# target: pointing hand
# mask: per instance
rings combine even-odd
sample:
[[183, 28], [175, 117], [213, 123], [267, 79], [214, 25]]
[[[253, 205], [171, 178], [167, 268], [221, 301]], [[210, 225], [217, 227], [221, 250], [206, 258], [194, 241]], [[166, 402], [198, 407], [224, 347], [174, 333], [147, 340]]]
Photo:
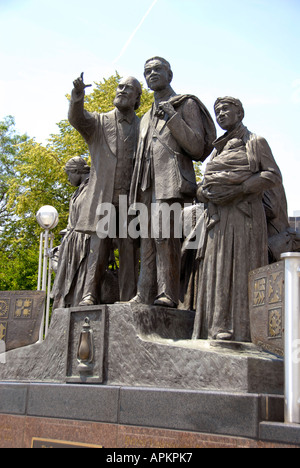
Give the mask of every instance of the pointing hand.
[[93, 86], [91, 84], [87, 85], [84, 84], [83, 77], [84, 73], [82, 72], [80, 77], [76, 79], [73, 83], [74, 87], [76, 90], [78, 94], [79, 94], [86, 89], [85, 88]]

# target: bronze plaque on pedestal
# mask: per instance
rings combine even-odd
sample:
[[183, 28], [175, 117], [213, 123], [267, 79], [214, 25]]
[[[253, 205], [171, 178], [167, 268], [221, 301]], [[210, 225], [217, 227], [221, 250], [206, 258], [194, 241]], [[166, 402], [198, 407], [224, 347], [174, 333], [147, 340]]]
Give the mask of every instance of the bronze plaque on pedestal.
[[67, 366], [66, 382], [70, 383], [84, 383], [99, 384], [103, 382], [104, 376], [104, 361], [105, 339], [105, 328], [106, 306], [97, 306], [74, 308], [70, 308], [70, 321], [68, 347]]
[[43, 310], [46, 293], [41, 291], [0, 291], [0, 341], [4, 342], [6, 351], [32, 344], [38, 341], [40, 328], [43, 315]]
[[280, 356], [284, 356], [284, 303], [285, 299], [284, 282], [284, 261], [269, 265], [250, 272], [249, 277], [249, 296], [250, 318], [251, 334], [252, 342], [265, 350]]
[[62, 449], [71, 448], [89, 449], [92, 448], [103, 448], [102, 446], [84, 443], [80, 443], [61, 440], [46, 439], [40, 438], [32, 438], [31, 448], [64, 448]]

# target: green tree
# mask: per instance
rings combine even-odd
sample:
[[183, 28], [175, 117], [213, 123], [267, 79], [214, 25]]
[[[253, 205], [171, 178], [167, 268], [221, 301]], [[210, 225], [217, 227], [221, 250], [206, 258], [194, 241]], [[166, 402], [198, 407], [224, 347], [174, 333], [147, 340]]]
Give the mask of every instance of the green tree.
[[25, 143], [28, 139], [27, 135], [18, 135], [15, 129], [15, 122], [13, 116], [9, 116], [0, 122], [0, 169], [1, 173], [0, 186], [0, 290], [17, 289], [34, 289], [32, 278], [36, 271], [36, 259], [34, 255], [32, 257], [30, 249], [25, 251], [21, 246], [19, 232], [22, 232], [21, 222], [11, 209], [8, 194], [11, 182], [15, 174], [15, 165], [21, 145]]
[[194, 162], [194, 168], [196, 176], [196, 180], [198, 184], [199, 183], [201, 182], [203, 178], [202, 167], [202, 163], [200, 162]]
[[10, 180], [14, 173], [14, 162], [18, 149], [18, 145], [27, 140], [27, 135], [19, 136], [15, 130], [15, 122], [13, 116], [9, 116], [0, 122], [0, 171], [1, 175], [0, 184], [0, 224], [1, 230], [9, 217], [9, 213], [7, 210], [7, 196]]

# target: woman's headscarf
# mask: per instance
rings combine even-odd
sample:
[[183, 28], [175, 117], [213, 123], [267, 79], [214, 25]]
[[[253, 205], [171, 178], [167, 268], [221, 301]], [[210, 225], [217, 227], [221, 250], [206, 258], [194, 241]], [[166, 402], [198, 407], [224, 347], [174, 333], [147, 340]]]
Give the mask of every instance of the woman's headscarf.
[[71, 158], [66, 164], [65, 167], [65, 171], [75, 171], [75, 170], [80, 174], [88, 174], [90, 171], [90, 167], [82, 157], [79, 156]]
[[239, 99], [228, 96], [225, 97], [217, 99], [214, 105], [214, 109], [216, 110], [216, 107], [221, 103], [229, 103], [235, 105], [240, 110], [241, 114], [241, 120], [243, 120], [245, 115], [245, 112], [242, 104], [240, 100]]

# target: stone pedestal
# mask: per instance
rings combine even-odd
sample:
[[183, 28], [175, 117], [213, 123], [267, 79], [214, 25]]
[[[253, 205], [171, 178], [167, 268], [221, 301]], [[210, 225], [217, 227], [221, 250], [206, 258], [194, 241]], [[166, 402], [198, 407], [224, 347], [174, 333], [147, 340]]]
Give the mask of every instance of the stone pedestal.
[[[59, 309], [54, 312], [48, 335], [44, 342], [13, 350], [0, 357], [0, 447], [76, 447], [133, 448], [159, 447], [163, 448], [202, 447], [266, 447], [299, 445], [300, 427], [283, 425], [283, 360], [279, 357], [263, 351], [253, 344], [213, 341], [191, 340], [194, 318], [194, 312], [127, 304], [115, 304], [87, 308]], [[83, 333], [90, 333], [83, 341]]]
[[[0, 364], [0, 380], [11, 381], [19, 381], [67, 383], [93, 383], [109, 385], [139, 386], [194, 390], [210, 390], [276, 394], [283, 394], [283, 362], [281, 358], [262, 351], [253, 344], [236, 343], [213, 341], [191, 340], [194, 317], [194, 312], [150, 306], [127, 304], [129, 303], [72, 309], [58, 309], [54, 313], [48, 335], [44, 342], [9, 352], [5, 354], [5, 364]], [[88, 317], [93, 337], [93, 360], [88, 373], [80, 373], [79, 369], [78, 348], [82, 326]]]
[[[244, 394], [228, 392], [177, 390], [173, 389], [72, 384], [0, 383], [0, 448], [50, 448], [54, 447], [81, 448], [87, 447], [119, 448], [156, 448], [170, 452], [175, 448], [190, 452], [197, 448], [267, 448], [300, 446], [300, 425], [283, 425], [284, 397], [255, 394]], [[105, 455], [106, 451], [100, 451], [100, 457]]]

